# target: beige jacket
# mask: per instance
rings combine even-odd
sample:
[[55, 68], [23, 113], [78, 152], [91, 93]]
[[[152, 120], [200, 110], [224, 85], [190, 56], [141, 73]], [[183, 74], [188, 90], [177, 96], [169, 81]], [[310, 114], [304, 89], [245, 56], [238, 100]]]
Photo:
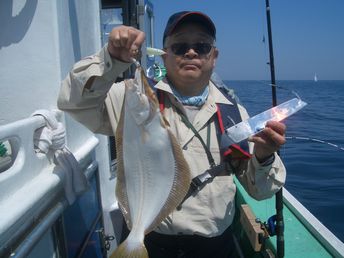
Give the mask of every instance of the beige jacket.
[[[110, 58], [105, 46], [98, 54], [86, 58], [76, 63], [72, 70], [62, 84], [58, 101], [58, 107], [71, 115], [78, 121], [94, 132], [109, 135], [113, 135], [116, 130], [124, 97], [124, 82], [114, 84], [115, 79], [130, 65]], [[189, 197], [183, 204], [181, 210], [176, 210], [157, 227], [156, 231], [165, 234], [196, 234], [209, 237], [220, 235], [233, 221], [235, 209], [234, 200], [236, 189], [233, 179], [233, 175], [215, 177], [212, 183], [208, 184], [195, 196]], [[234, 165], [238, 168], [236, 175], [250, 195], [258, 200], [270, 197], [282, 187], [285, 181], [286, 175], [285, 168], [277, 154], [274, 162], [268, 166], [262, 167], [254, 156], [248, 161], [243, 161]], [[183, 150], [186, 159], [191, 169], [192, 177], [199, 175], [209, 168], [207, 156], [200, 142], [181, 120], [180, 116], [172, 109], [171, 105], [179, 105], [173, 96], [170, 86], [165, 81], [161, 81], [155, 86], [166, 93], [164, 114]], [[207, 123], [216, 111], [216, 103], [233, 104], [210, 82], [210, 90], [208, 99], [194, 119], [193, 124], [203, 139], [207, 138]], [[210, 149], [217, 165], [221, 160], [216, 132], [215, 122], [210, 122]], [[238, 106], [243, 120], [249, 116], [242, 106]], [[252, 154], [253, 147], [251, 143], [250, 148]]]

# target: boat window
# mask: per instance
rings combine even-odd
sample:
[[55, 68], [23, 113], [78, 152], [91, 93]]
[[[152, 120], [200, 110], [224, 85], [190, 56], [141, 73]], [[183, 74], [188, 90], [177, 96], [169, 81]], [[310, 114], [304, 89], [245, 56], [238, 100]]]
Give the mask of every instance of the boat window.
[[122, 12], [122, 8], [112, 8], [108, 9], [101, 9], [101, 26], [102, 36], [101, 41], [102, 39], [102, 45], [104, 45], [108, 42], [108, 38], [110, 33], [112, 29], [118, 26], [123, 24]]
[[149, 4], [146, 4], [145, 7], [145, 28], [144, 28], [146, 35], [146, 41], [147, 47], [154, 47], [154, 34], [153, 36], [154, 28], [154, 20], [152, 8]]
[[116, 8], [120, 7], [122, 5], [122, 1], [124, 0], [102, 0], [101, 3], [103, 9]]
[[[155, 46], [154, 37], [154, 23], [153, 6], [151, 2], [146, 0], [144, 5], [143, 20], [142, 17], [139, 20], [141, 21], [140, 24], [141, 27], [144, 31], [146, 35], [146, 47], [153, 47]], [[146, 73], [153, 78], [154, 74], [154, 69], [153, 69], [155, 62], [155, 57], [153, 56], [148, 55], [144, 55], [141, 60], [144, 68], [146, 69]]]

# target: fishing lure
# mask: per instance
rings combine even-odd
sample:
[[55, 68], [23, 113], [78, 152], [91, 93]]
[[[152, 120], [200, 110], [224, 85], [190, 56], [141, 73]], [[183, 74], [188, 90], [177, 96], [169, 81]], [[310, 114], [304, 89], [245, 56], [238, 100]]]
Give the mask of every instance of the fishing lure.
[[160, 49], [149, 47], [147, 47], [146, 50], [147, 55], [152, 56], [161, 56], [165, 54], [166, 54], [166, 52]]
[[[149, 47], [147, 47], [146, 50], [147, 55], [150, 56], [161, 56], [163, 55], [167, 53], [161, 49]], [[141, 67], [141, 65], [135, 58], [131, 58], [132, 62], [137, 66], [135, 67]]]
[[[156, 80], [154, 81], [159, 81], [163, 79], [166, 75], [166, 68], [162, 65], [155, 63], [153, 65], [147, 68], [146, 73], [145, 75], [149, 78]], [[160, 49], [148, 47], [146, 49], [147, 56], [161, 56], [165, 54], [166, 54], [166, 52]], [[135, 58], [132, 58], [132, 62], [134, 63], [137, 68], [142, 66], [141, 65]]]

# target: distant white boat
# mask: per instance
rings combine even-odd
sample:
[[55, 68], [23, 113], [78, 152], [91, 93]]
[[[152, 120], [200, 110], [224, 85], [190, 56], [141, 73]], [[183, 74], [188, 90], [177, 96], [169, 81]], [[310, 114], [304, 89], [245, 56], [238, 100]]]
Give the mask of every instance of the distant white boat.
[[315, 75], [314, 73], [314, 82], [317, 82], [318, 80], [316, 73]]

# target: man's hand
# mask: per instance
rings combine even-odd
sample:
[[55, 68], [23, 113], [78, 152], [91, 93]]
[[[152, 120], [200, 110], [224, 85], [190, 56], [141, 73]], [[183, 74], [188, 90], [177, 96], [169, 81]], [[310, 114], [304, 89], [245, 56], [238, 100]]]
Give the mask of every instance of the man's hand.
[[108, 50], [112, 58], [118, 59], [118, 60], [126, 62], [131, 62], [131, 57], [137, 58], [139, 54], [142, 45], [145, 39], [145, 33], [132, 27], [124, 26], [115, 27], [111, 32], [109, 36], [108, 46]]
[[279, 150], [282, 145], [286, 143], [285, 134], [286, 127], [283, 123], [274, 121], [268, 121], [264, 130], [253, 136], [249, 138], [249, 142], [250, 141], [255, 143], [255, 148], [254, 152], [257, 159], [261, 162], [265, 160], [275, 152]]

